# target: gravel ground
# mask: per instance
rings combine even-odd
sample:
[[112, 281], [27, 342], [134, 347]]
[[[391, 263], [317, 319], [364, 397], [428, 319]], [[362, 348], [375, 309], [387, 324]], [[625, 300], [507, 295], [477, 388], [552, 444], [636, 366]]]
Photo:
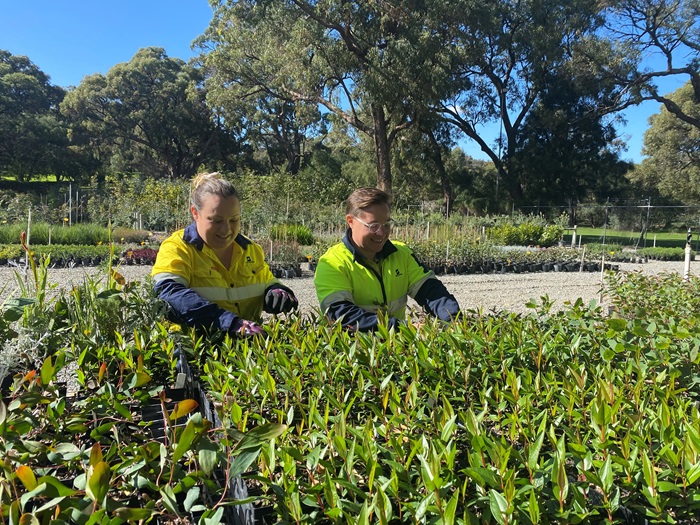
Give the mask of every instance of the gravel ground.
[[[540, 303], [540, 297], [547, 295], [554, 303], [554, 308], [562, 308], [566, 302], [572, 302], [581, 297], [586, 303], [593, 299], [600, 302], [603, 285], [601, 274], [596, 272], [562, 273], [546, 272], [548, 273], [451, 275], [440, 276], [441, 280], [457, 299], [463, 310], [480, 309], [487, 313], [494, 311], [507, 311], [522, 313], [529, 311], [525, 305], [531, 298]], [[76, 267], [72, 269], [51, 269], [48, 279], [58, 287], [67, 288], [81, 283], [88, 274], [101, 279], [106, 272], [97, 268]], [[294, 290], [300, 302], [301, 312], [308, 312], [318, 307], [311, 272], [305, 270], [301, 278], [290, 279], [283, 281]], [[638, 271], [649, 275], [674, 272], [683, 274], [684, 262], [649, 262], [645, 263], [623, 263], [619, 265], [621, 271]], [[0, 271], [0, 303], [6, 298], [18, 296], [14, 269], [2, 267]], [[118, 271], [129, 281], [144, 279], [150, 273], [150, 266], [121, 266]], [[700, 274], [700, 261], [692, 261], [690, 274]], [[606, 305], [606, 297], [602, 295], [602, 304]], [[409, 306], [416, 304], [410, 301]]]

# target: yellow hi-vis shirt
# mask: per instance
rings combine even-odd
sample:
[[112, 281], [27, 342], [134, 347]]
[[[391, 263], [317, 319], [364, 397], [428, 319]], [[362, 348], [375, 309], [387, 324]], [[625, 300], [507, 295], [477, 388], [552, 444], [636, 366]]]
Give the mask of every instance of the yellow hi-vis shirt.
[[235, 239], [230, 268], [225, 268], [216, 255], [203, 241], [192, 224], [186, 229], [177, 231], [161, 244], [151, 275], [155, 283], [165, 280], [173, 280], [191, 289], [203, 298], [245, 319], [259, 321], [262, 315], [264, 292], [268, 286], [279, 283], [265, 261], [262, 247], [240, 234]]
[[332, 304], [342, 302], [350, 302], [368, 312], [384, 312], [388, 317], [405, 318], [408, 296], [414, 297], [428, 279], [435, 279], [434, 273], [420, 265], [407, 245], [399, 241], [387, 241], [383, 248], [378, 262], [371, 262], [357, 253], [347, 236], [343, 241], [329, 248], [318, 262], [314, 279], [317, 295], [322, 312], [326, 313]]

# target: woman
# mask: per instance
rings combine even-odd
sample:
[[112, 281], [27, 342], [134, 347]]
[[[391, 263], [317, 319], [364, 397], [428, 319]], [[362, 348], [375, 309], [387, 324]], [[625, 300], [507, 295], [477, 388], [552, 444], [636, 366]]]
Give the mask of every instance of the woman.
[[215, 172], [194, 177], [190, 206], [194, 222], [183, 230], [177, 231], [162, 243], [151, 273], [157, 295], [169, 304], [171, 316], [178, 323], [197, 328], [217, 329], [240, 335], [254, 335], [264, 332], [258, 324], [263, 309], [272, 314], [289, 312], [299, 304], [292, 290], [282, 284], [274, 277], [265, 261], [262, 248], [240, 233], [241, 215], [240, 199], [233, 185]]

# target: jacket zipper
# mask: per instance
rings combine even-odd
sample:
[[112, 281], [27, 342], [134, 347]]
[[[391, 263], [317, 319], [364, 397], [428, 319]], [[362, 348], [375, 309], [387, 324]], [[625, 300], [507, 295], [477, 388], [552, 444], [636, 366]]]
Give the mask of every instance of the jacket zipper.
[[[381, 289], [383, 298], [383, 307], [388, 308], [387, 299], [384, 283], [380, 272], [377, 272], [373, 267], [368, 264], [364, 264], [364, 261], [359, 262], [372, 272], [377, 278], [380, 284]], [[379, 263], [380, 271], [382, 268], [381, 262]]]

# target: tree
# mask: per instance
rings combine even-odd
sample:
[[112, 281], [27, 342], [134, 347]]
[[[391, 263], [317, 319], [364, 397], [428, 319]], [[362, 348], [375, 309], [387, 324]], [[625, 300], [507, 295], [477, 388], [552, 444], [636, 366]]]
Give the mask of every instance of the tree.
[[[443, 48], [450, 50], [449, 66], [451, 74], [441, 77], [442, 85], [437, 87], [441, 102], [433, 105], [433, 110], [477, 144], [495, 165], [501, 182], [516, 206], [522, 205], [527, 198], [524, 183], [528, 175], [522, 171], [527, 166], [516, 160], [517, 152], [523, 150], [525, 138], [523, 133], [528, 117], [539, 104], [544, 94], [553, 91], [551, 72], [564, 72], [571, 77], [571, 83], [582, 82], [589, 88], [582, 96], [587, 103], [606, 104], [614, 92], [615, 84], [602, 82], [589, 71], [573, 67], [581, 48], [594, 36], [602, 22], [597, 4], [594, 0], [563, 1], [559, 0], [527, 1], [500, 0], [492, 2], [479, 2], [475, 0], [455, 1], [434, 23], [437, 33], [442, 27]], [[486, 125], [498, 123], [501, 131], [495, 143], [487, 142], [483, 130]], [[578, 137], [561, 135], [556, 140], [576, 141]]]
[[67, 148], [66, 128], [61, 119], [58, 107], [65, 94], [64, 89], [52, 85], [48, 76], [44, 73], [26, 57], [13, 55], [6, 51], [0, 50], [0, 171], [14, 176], [20, 181], [29, 180], [33, 175], [54, 173], [60, 177], [70, 170], [71, 160]]
[[92, 147], [98, 150], [121, 170], [142, 172], [151, 175], [175, 178], [192, 177], [203, 163], [226, 162], [228, 154], [234, 151], [235, 144], [213, 112], [206, 104], [202, 87], [203, 77], [199, 70], [179, 59], [169, 58], [162, 48], [145, 48], [138, 51], [130, 62], [114, 65], [106, 75], [97, 74], [85, 78], [78, 87], [67, 95], [61, 106], [61, 110], [71, 123], [73, 136], [86, 135]]
[[[676, 113], [669, 111], [665, 105], [659, 113], [650, 117], [650, 126], [644, 137], [644, 152], [647, 157], [638, 169], [631, 174], [631, 180], [648, 191], [658, 190], [661, 196], [686, 204], [696, 204], [700, 199], [700, 129], [685, 119], [679, 119]], [[695, 89], [690, 80], [686, 85], [668, 96], [669, 101], [691, 119], [700, 119], [700, 104], [696, 99]]]
[[543, 90], [537, 103], [533, 107], [523, 125], [519, 144], [510, 160], [521, 174], [523, 193], [528, 200], [543, 205], [562, 205], [565, 201], [570, 208], [570, 217], [574, 212], [573, 207], [578, 202], [590, 199], [598, 200], [617, 197], [624, 186], [624, 175], [631, 166], [620, 160], [613, 146], [616, 139], [616, 131], [611, 122], [606, 122], [600, 114], [589, 111], [589, 99], [592, 94], [587, 83], [574, 76], [566, 74], [568, 67], [549, 73], [546, 82], [547, 88]]
[[[675, 76], [688, 77], [696, 103], [700, 101], [700, 2], [696, 0], [610, 0], [605, 3], [606, 35], [616, 46], [622, 58], [614, 68], [609, 63], [601, 64], [597, 53], [591, 53], [588, 58], [592, 67], [598, 68], [602, 77], [616, 82], [620, 87], [618, 98], [610, 105], [601, 109], [607, 113], [614, 113], [648, 100], [656, 101], [663, 105], [669, 113], [695, 128], [700, 128], [700, 119], [697, 115], [689, 114], [670, 97], [662, 94], [657, 84], [658, 79]], [[655, 62], [648, 59], [661, 59]]]
[[243, 0], [235, 2], [216, 2], [214, 17], [199, 45], [209, 51], [202, 59], [212, 71], [212, 82], [221, 90], [235, 90], [237, 98], [243, 99], [260, 95], [313, 108], [321, 107], [342, 119], [357, 132], [371, 137], [374, 145], [378, 187], [391, 191], [392, 179], [390, 153], [399, 133], [411, 125], [409, 87], [418, 81], [431, 82], [430, 73], [436, 50], [427, 45], [418, 45], [422, 38], [430, 41], [423, 19], [433, 4], [408, 0], [397, 2], [349, 2], [342, 0], [319, 2], [308, 0]]

